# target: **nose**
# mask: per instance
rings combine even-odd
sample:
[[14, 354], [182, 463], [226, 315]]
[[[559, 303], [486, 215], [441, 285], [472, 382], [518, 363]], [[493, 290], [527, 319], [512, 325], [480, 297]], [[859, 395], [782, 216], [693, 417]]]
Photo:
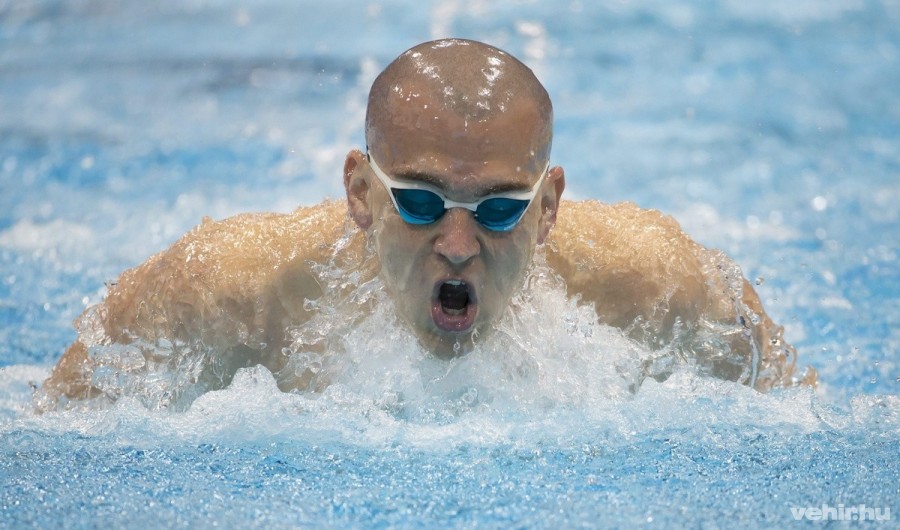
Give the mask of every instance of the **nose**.
[[476, 236], [478, 228], [471, 211], [461, 208], [450, 208], [439, 222], [439, 233], [434, 245], [435, 252], [445, 258], [454, 265], [462, 265], [480, 252], [480, 244]]

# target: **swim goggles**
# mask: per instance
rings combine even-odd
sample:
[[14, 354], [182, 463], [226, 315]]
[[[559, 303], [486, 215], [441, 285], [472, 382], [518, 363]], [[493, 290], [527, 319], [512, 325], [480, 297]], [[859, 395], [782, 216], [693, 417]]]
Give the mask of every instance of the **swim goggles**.
[[403, 220], [409, 224], [422, 225], [434, 223], [450, 208], [464, 208], [473, 212], [475, 220], [485, 228], [492, 231], [504, 232], [512, 230], [521, 219], [539, 190], [541, 184], [548, 173], [549, 162], [534, 186], [529, 191], [509, 192], [488, 195], [473, 203], [450, 201], [437, 187], [421, 182], [397, 181], [385, 174], [367, 152], [367, 158], [374, 173], [388, 190], [394, 205]]

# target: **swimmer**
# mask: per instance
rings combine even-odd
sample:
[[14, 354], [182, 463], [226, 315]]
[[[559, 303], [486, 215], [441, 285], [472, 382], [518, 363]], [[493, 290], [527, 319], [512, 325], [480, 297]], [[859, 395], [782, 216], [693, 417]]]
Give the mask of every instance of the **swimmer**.
[[[288, 365], [289, 328], [310, 320], [326, 290], [316, 271], [324, 263], [339, 263], [347, 275], [380, 279], [401, 320], [431, 354], [444, 359], [473, 350], [476, 337], [486, 337], [523, 283], [537, 251], [565, 283], [567, 294], [593, 306], [599, 322], [617, 327], [649, 348], [673, 348], [717, 377], [738, 381], [760, 390], [816, 382], [815, 370], [795, 373], [796, 353], [764, 311], [755, 291], [726, 257], [691, 240], [671, 217], [627, 203], [606, 204], [593, 200], [575, 202], [560, 200], [565, 186], [564, 168], [551, 164], [552, 106], [547, 92], [528, 67], [499, 49], [475, 41], [447, 39], [417, 45], [393, 61], [375, 80], [369, 95], [365, 127], [366, 151], [351, 150], [342, 169], [347, 202], [326, 202], [285, 214], [245, 214], [217, 222], [206, 219], [169, 248], [123, 274], [109, 289], [106, 299], [76, 320], [79, 336], [62, 357], [39, 393], [38, 408], [53, 408], [67, 401], [103, 395], [94, 377], [106, 347], [139, 343], [140, 363], [175, 363], [158, 349], [164, 343], [169, 351], [202, 345], [216, 359], [203, 365], [172, 366], [174, 370], [191, 370], [211, 388], [225, 386], [238, 368], [260, 364], [279, 375]], [[277, 378], [282, 390], [305, 389], [310, 381], [302, 375]], [[348, 217], [354, 229], [346, 236]]]

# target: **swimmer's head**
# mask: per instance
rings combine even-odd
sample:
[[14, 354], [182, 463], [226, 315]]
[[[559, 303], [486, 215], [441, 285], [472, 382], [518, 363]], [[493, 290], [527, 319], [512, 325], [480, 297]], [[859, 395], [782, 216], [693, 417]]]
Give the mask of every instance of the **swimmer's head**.
[[[561, 167], [548, 169], [552, 132], [552, 108], [548, 94], [529, 68], [502, 50], [474, 41], [447, 39], [420, 44], [398, 57], [376, 79], [370, 92], [366, 121], [367, 154], [354, 149], [347, 157], [344, 176], [351, 216], [372, 237], [381, 265], [380, 274], [402, 317], [411, 325], [425, 346], [443, 357], [470, 349], [475, 335], [484, 335], [503, 312], [516, 289], [520, 287], [536, 245], [543, 242], [552, 227], [565, 180]], [[407, 208], [402, 217], [397, 208]]]

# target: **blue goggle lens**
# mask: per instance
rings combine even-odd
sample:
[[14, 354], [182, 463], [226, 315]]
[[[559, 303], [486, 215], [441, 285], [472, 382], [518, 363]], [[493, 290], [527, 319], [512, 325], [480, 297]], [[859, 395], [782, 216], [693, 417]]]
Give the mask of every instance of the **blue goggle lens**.
[[529, 205], [529, 201], [506, 198], [492, 198], [481, 203], [478, 207], [475, 213], [476, 220], [488, 229], [496, 231], [506, 231], [512, 229], [518, 222]]
[[[417, 189], [395, 189], [391, 190], [399, 207], [401, 216], [407, 223], [421, 225], [436, 222], [446, 212], [443, 199], [432, 191]], [[486, 200], [478, 205], [474, 215], [477, 222], [486, 228], [493, 231], [507, 231], [512, 229], [518, 222], [529, 205], [530, 201], [499, 197]]]
[[416, 189], [392, 189], [393, 194], [399, 207], [403, 219], [407, 222], [413, 224], [429, 224], [434, 222], [440, 218], [444, 212], [444, 203], [441, 197], [431, 191]]

